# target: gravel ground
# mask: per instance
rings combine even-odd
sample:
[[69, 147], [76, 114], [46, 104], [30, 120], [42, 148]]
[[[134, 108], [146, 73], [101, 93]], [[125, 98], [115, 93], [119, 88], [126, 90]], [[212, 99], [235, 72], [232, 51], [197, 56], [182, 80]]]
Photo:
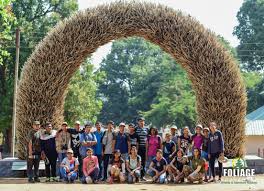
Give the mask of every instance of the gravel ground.
[[259, 175], [254, 177], [254, 179], [249, 179], [245, 182], [245, 178], [230, 178], [224, 177], [221, 183], [215, 183], [193, 184], [188, 184], [186, 183], [178, 185], [172, 184], [161, 185], [157, 184], [150, 184], [150, 182], [144, 183], [140, 183], [131, 185], [127, 184], [115, 184], [111, 185], [103, 183], [104, 184], [88, 185], [83, 185], [78, 182], [74, 184], [54, 183], [44, 183], [44, 179], [41, 179], [42, 183], [28, 184], [27, 179], [23, 179], [5, 178], [0, 179], [0, 191], [46, 191], [54, 191], [58, 190], [69, 191], [87, 191], [88, 188], [91, 191], [106, 191], [104, 190], [111, 191], [117, 190], [124, 191], [162, 191], [166, 190], [197, 191], [226, 191], [241, 190], [239, 191], [249, 190], [264, 191], [264, 175]]

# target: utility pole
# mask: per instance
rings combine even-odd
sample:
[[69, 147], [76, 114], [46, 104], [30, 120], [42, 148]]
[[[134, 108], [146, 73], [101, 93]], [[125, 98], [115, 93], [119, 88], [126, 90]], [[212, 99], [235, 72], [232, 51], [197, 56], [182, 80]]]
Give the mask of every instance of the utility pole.
[[12, 150], [11, 148], [12, 154], [13, 159], [15, 156], [15, 151], [16, 129], [16, 106], [17, 94], [18, 76], [19, 60], [20, 42], [20, 30], [18, 27], [16, 30], [16, 54], [15, 71], [14, 88], [13, 105], [13, 111], [12, 128]]

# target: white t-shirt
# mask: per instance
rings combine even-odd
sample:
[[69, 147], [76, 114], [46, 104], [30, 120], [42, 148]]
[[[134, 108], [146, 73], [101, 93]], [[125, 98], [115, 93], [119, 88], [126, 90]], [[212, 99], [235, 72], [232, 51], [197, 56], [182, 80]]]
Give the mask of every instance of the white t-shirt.
[[133, 170], [137, 168], [138, 161], [140, 164], [141, 162], [141, 158], [138, 154], [137, 156], [134, 160], [133, 158], [132, 160], [131, 155], [127, 158], [127, 162], [129, 163], [130, 170], [131, 168]]
[[61, 164], [65, 165], [71, 170], [69, 171], [74, 170], [75, 165], [79, 165], [79, 163], [77, 159], [78, 158], [72, 157], [72, 159], [70, 160], [67, 158], [69, 157], [65, 157], [62, 162]]

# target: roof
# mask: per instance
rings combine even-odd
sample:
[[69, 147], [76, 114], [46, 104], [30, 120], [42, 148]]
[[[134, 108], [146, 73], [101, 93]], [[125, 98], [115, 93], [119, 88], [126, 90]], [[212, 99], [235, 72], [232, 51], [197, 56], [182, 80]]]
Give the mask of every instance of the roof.
[[251, 121], [247, 121], [246, 126], [245, 133], [247, 136], [250, 135], [264, 135], [264, 120], [253, 120]]
[[247, 115], [246, 114], [246, 119], [247, 121], [254, 120], [264, 120], [264, 106], [261, 107], [256, 110], [252, 112]]

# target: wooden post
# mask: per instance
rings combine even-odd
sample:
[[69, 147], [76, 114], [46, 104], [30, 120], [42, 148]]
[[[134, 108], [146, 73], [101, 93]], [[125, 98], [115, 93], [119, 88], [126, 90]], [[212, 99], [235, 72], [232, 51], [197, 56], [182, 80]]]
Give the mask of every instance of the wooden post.
[[13, 110], [12, 127], [12, 148], [11, 146], [12, 155], [13, 159], [15, 156], [15, 149], [16, 131], [16, 126], [15, 128], [16, 122], [16, 102], [17, 94], [18, 76], [19, 60], [20, 42], [20, 30], [18, 27], [16, 30], [16, 54], [15, 71], [14, 88], [13, 105]]

